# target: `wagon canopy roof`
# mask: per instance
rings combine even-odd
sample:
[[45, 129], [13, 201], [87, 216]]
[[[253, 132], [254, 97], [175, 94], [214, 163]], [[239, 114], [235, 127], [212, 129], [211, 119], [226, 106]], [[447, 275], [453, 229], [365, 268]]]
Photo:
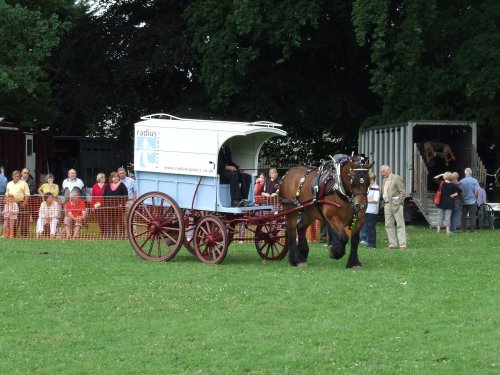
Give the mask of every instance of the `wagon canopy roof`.
[[286, 136], [286, 131], [282, 130], [280, 124], [265, 121], [253, 122], [240, 122], [188, 119], [179, 118], [168, 114], [155, 114], [141, 117], [142, 121], [135, 124], [135, 133], [134, 162], [136, 170], [149, 171], [154, 171], [177, 174], [188, 174], [204, 176], [216, 176], [219, 150], [223, 144], [228, 144], [231, 150], [233, 162], [247, 170], [252, 170], [255, 175], [258, 162], [259, 152], [266, 141], [275, 136]]
[[282, 125], [277, 123], [265, 121], [249, 122], [222, 121], [216, 120], [211, 120], [189, 119], [181, 118], [168, 114], [159, 113], [145, 116], [141, 116], [142, 122], [137, 123], [136, 125], [149, 125], [157, 127], [170, 128], [180, 128], [193, 129], [194, 133], [196, 130], [210, 130], [219, 132], [219, 134], [226, 132], [230, 134], [228, 138], [237, 135], [245, 135], [260, 132], [273, 133], [277, 135], [284, 136], [288, 133], [281, 129]]

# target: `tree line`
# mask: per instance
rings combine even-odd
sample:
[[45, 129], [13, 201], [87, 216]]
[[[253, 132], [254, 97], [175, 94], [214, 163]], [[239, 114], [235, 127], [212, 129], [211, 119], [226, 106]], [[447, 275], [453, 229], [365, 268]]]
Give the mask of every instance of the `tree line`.
[[155, 0], [75, 1], [71, 0], [21, 1], [0, 0], [0, 116], [35, 130], [45, 129], [55, 134], [113, 136], [130, 146], [133, 125], [141, 115], [162, 112], [181, 117], [246, 121], [267, 120], [285, 124], [291, 138], [266, 145], [265, 155], [291, 164], [320, 158], [336, 152], [349, 152], [355, 148], [360, 127], [416, 119], [445, 119], [478, 121], [481, 146], [495, 151], [481, 157], [499, 161], [500, 121], [498, 94], [500, 75], [500, 35], [498, 31], [500, 2], [491, 0], [356, 0], [352, 1], [298, 0], [254, 0], [250, 1], [200, 0]]

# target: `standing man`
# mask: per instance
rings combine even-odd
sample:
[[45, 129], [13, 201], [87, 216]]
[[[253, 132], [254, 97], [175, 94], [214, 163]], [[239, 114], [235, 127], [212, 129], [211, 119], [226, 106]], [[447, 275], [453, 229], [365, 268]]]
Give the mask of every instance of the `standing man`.
[[383, 165], [380, 170], [383, 177], [382, 188], [382, 192], [385, 222], [385, 226], [388, 238], [388, 249], [396, 249], [399, 242], [399, 248], [402, 250], [406, 250], [407, 246], [405, 224], [403, 210], [405, 195], [405, 188], [401, 177], [392, 173], [391, 168], [387, 165]]
[[120, 237], [125, 238], [126, 234], [126, 219], [128, 215], [129, 210], [137, 196], [137, 189], [135, 180], [127, 176], [126, 169], [120, 166], [117, 171], [120, 180], [127, 189], [128, 195], [128, 200], [125, 206], [125, 213], [122, 219], [118, 223], [118, 228]]
[[6, 191], [7, 181], [7, 179], [4, 174], [4, 167], [2, 166], [0, 166], [0, 196], [4, 196]]
[[450, 221], [450, 232], [455, 233], [457, 227], [458, 221], [461, 216], [461, 212], [463, 196], [462, 191], [463, 191], [462, 186], [459, 180], [459, 176], [458, 172], [453, 172], [452, 176], [453, 180], [452, 182], [455, 184], [460, 192], [457, 196], [453, 197], [453, 206]]
[[137, 198], [137, 194], [136, 181], [133, 179], [127, 176], [127, 174], [125, 168], [121, 167], [117, 169], [117, 171], [121, 182], [127, 187], [128, 195], [128, 200], [131, 201], [135, 200]]
[[[460, 181], [463, 191], [463, 200], [461, 221], [462, 229], [465, 232], [467, 229], [467, 223], [468, 223], [470, 227], [470, 231], [473, 232], [475, 231], [475, 226], [477, 210], [477, 206], [476, 199], [478, 195], [479, 189], [479, 184], [477, 180], [472, 175], [472, 171], [469, 167], [464, 170], [465, 177]], [[467, 214], [469, 215], [469, 221], [467, 222]]]
[[6, 194], [12, 194], [19, 208], [18, 219], [16, 224], [16, 228], [19, 228], [21, 237], [28, 237], [28, 231], [29, 209], [28, 203], [30, 196], [30, 191], [27, 183], [21, 179], [21, 173], [19, 170], [15, 170], [12, 174], [12, 178], [13, 180], [8, 183], [6, 189]]
[[[32, 196], [36, 194], [36, 186], [34, 178], [31, 176], [29, 168], [25, 167], [21, 170], [21, 180], [25, 181], [27, 184], [29, 188], [30, 195]], [[35, 207], [32, 207], [33, 204], [36, 204], [36, 201], [32, 201], [26, 208], [22, 215], [21, 212], [21, 206], [20, 209], [19, 216], [20, 220], [23, 215], [27, 215], [28, 219], [27, 223], [32, 222], [33, 220], [33, 215], [32, 210], [35, 210]], [[27, 225], [29, 224], [26, 224], [26, 229]], [[26, 234], [27, 233], [27, 229], [26, 230]]]
[[486, 192], [484, 188], [484, 183], [480, 182], [479, 185], [480, 186], [478, 192], [477, 198], [478, 218], [478, 229], [482, 228], [484, 224], [484, 219], [485, 213], [484, 209], [482, 210], [481, 211], [481, 206], [482, 204], [487, 202], [487, 196]]
[[71, 191], [73, 191], [73, 189], [77, 188], [80, 196], [86, 196], [86, 190], [83, 182], [81, 179], [77, 178], [77, 173], [75, 169], [70, 169], [68, 172], [68, 178], [63, 181], [62, 186], [62, 192], [66, 199], [68, 199], [70, 195]]
[[33, 177], [31, 176], [30, 171], [27, 167], [26, 167], [22, 169], [21, 174], [21, 179], [27, 183], [29, 188], [30, 194], [30, 195], [34, 195], [36, 191], [36, 185]]
[[219, 151], [217, 167], [217, 172], [220, 176], [220, 182], [225, 184], [229, 183], [230, 187], [231, 203], [232, 207], [240, 207], [246, 205], [244, 200], [248, 197], [251, 181], [251, 175], [244, 173], [242, 169], [232, 161], [231, 153], [228, 145], [223, 145]]
[[[4, 204], [4, 200], [3, 196], [5, 195], [7, 183], [7, 179], [4, 174], [4, 167], [0, 165], [0, 213], [3, 212]], [[3, 215], [0, 214], [0, 225], [4, 224], [3, 223]]]

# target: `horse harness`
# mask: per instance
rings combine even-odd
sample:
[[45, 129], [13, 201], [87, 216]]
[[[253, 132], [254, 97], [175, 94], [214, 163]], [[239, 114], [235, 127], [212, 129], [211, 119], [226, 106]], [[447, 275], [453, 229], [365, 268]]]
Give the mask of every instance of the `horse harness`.
[[[319, 167], [310, 167], [301, 178], [294, 199], [281, 199], [281, 203], [290, 204], [300, 207], [306, 203], [313, 201], [318, 205], [325, 204], [324, 197], [338, 192], [340, 197], [350, 203], [354, 210], [354, 214], [349, 227], [350, 228], [357, 223], [359, 209], [355, 207], [354, 200], [357, 195], [367, 195], [367, 193], [348, 194], [346, 191], [342, 181], [341, 169], [344, 164], [353, 159], [345, 154], [337, 154], [332, 157], [330, 155], [331, 160], [324, 161]], [[313, 197], [305, 202], [300, 202], [299, 199], [306, 179], [309, 174], [317, 169], [317, 174], [314, 178], [311, 184], [311, 188]], [[360, 172], [366, 172], [367, 168], [356, 168], [351, 171]], [[353, 184], [354, 176], [350, 173], [350, 183]], [[327, 186], [333, 179], [333, 183], [328, 189]], [[361, 178], [359, 183], [364, 183], [363, 178]], [[319, 212], [323, 216], [322, 212], [318, 207]]]

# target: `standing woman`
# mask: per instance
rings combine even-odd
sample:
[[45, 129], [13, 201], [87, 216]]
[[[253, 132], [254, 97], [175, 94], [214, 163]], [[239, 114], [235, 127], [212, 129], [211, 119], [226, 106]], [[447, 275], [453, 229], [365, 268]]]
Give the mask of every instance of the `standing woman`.
[[[439, 208], [439, 215], [437, 225], [437, 231], [439, 234], [441, 226], [445, 226], [447, 235], [451, 233], [450, 228], [451, 223], [450, 222], [452, 210], [454, 205], [453, 198], [459, 195], [460, 191], [456, 184], [453, 183], [453, 175], [450, 171], [434, 176], [434, 182], [440, 186], [442, 182], [440, 203], [436, 206]], [[442, 176], [443, 180], [439, 180]]]
[[110, 175], [109, 180], [109, 184], [105, 186], [103, 196], [107, 198], [104, 199], [107, 209], [106, 216], [109, 218], [108, 223], [108, 233], [111, 238], [118, 238], [118, 231], [117, 227], [124, 218], [125, 206], [128, 199], [128, 189], [120, 180], [120, 178], [117, 172], [113, 171]]
[[59, 189], [58, 185], [54, 183], [54, 178], [53, 174], [49, 173], [48, 173], [45, 178], [45, 183], [40, 186], [38, 190], [38, 194], [42, 195], [51, 194], [56, 199], [59, 194]]
[[376, 174], [372, 172], [369, 173], [370, 180], [370, 184], [367, 197], [368, 205], [366, 210], [365, 223], [367, 238], [367, 247], [372, 249], [376, 249], [376, 221], [379, 209], [380, 193], [380, 189], [376, 182]]
[[106, 181], [106, 177], [104, 173], [98, 173], [96, 179], [96, 183], [93, 185], [92, 190], [91, 206], [94, 210], [95, 214], [100, 230], [101, 236], [105, 238], [109, 236], [107, 229], [104, 223], [104, 206], [103, 197], [105, 189], [107, 185]]

